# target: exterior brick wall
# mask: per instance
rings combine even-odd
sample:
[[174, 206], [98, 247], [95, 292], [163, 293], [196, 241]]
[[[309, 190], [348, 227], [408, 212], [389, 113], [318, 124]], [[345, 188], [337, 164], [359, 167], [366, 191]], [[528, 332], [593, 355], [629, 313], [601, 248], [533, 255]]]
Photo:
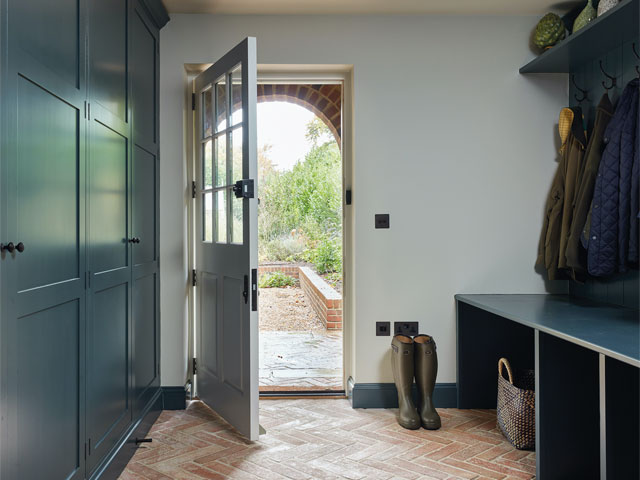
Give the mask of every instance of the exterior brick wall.
[[299, 276], [300, 284], [313, 309], [323, 322], [327, 330], [342, 330], [343, 308], [342, 296], [337, 292], [309, 267], [299, 267]]
[[289, 276], [299, 279], [299, 265], [289, 265], [260, 265], [258, 268], [258, 272], [259, 276], [268, 273], [281, 272]]
[[[337, 143], [341, 145], [341, 115], [342, 85], [336, 84], [313, 85], [309, 84], [258, 84], [257, 99], [258, 103], [264, 102], [283, 101], [299, 105], [313, 112], [329, 127]], [[234, 90], [233, 105], [238, 105], [241, 101], [240, 91]]]

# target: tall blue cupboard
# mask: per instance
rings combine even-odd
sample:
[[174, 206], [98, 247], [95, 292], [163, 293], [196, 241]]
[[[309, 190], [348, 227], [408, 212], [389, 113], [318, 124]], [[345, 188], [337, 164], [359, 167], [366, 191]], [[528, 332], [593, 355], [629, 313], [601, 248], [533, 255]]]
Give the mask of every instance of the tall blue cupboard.
[[158, 292], [159, 288], [158, 235], [158, 79], [159, 29], [169, 20], [160, 0], [2, 0], [0, 15], [1, 68], [0, 85], [0, 350], [0, 478], [4, 480], [112, 478], [136, 446], [136, 435], [142, 436], [161, 407]]

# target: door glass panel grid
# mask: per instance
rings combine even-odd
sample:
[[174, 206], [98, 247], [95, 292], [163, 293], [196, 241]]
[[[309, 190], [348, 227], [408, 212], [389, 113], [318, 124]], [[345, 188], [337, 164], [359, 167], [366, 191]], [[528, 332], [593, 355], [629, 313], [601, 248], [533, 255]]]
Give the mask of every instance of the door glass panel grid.
[[243, 199], [236, 198], [232, 190], [234, 183], [243, 178], [243, 91], [241, 66], [239, 63], [202, 92], [203, 123], [202, 134], [202, 170], [201, 175], [203, 188], [201, 192], [203, 204], [203, 241], [208, 242], [242, 244], [244, 235], [243, 208]]

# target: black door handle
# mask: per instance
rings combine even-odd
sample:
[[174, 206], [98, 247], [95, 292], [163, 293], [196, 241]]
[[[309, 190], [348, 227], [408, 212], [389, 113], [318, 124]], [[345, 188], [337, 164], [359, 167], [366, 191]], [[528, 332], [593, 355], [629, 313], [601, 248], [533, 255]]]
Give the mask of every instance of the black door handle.
[[245, 304], [249, 303], [248, 302], [249, 294], [249, 279], [247, 275], [245, 275], [244, 278], [244, 284], [243, 295]]
[[7, 244], [0, 244], [0, 251], [9, 251], [7, 252], [12, 253], [16, 250], [20, 253], [22, 253], [25, 249], [25, 245], [21, 242], [20, 242], [16, 245], [14, 245], [12, 241]]

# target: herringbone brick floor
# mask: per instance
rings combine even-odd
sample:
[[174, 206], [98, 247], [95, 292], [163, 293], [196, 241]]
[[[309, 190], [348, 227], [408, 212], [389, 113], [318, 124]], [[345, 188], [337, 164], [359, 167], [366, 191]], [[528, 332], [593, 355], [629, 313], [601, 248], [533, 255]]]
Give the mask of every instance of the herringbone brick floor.
[[396, 424], [395, 410], [373, 409], [352, 409], [349, 402], [343, 399], [265, 400], [260, 402], [260, 421], [267, 431], [257, 443], [248, 442], [201, 402], [192, 402], [185, 411], [163, 411], [150, 433], [154, 442], [139, 449], [119, 480], [256, 479], [476, 479], [535, 479], [535, 453], [516, 450], [507, 442], [496, 428], [495, 411], [439, 409], [444, 424], [439, 431], [407, 431]]

